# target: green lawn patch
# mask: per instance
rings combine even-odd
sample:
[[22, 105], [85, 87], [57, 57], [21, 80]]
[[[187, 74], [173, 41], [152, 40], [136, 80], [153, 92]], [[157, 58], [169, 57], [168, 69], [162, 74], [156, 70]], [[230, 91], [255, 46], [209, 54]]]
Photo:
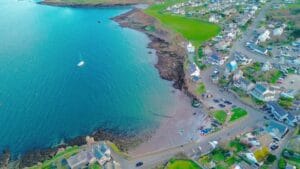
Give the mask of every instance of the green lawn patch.
[[201, 169], [201, 167], [193, 161], [191, 160], [183, 160], [175, 159], [171, 159], [168, 163], [165, 169]]
[[102, 169], [102, 168], [98, 163], [94, 163], [87, 168], [89, 169]]
[[241, 143], [239, 139], [233, 139], [235, 140], [231, 140], [229, 144], [229, 148], [230, 147], [234, 149], [233, 151], [237, 153], [242, 151], [246, 149], [246, 145], [242, 143]]
[[278, 104], [283, 107], [283, 108], [288, 109], [291, 107], [292, 107], [293, 103], [294, 100], [291, 98], [280, 97], [279, 101], [278, 99]]
[[221, 149], [215, 149], [212, 153], [212, 159], [217, 162], [222, 161], [226, 160], [225, 159], [224, 151]]
[[196, 93], [197, 95], [201, 95], [205, 93], [206, 91], [206, 89], [204, 83], [200, 82], [202, 83], [199, 83], [198, 87], [196, 89]]
[[60, 161], [60, 160], [69, 158], [70, 157], [73, 155], [77, 154], [79, 151], [79, 147], [77, 146], [72, 146], [74, 147], [69, 147], [65, 149], [65, 150], [61, 152], [56, 154], [52, 159], [44, 161], [41, 165], [37, 165], [29, 168], [32, 169], [38, 169], [43, 168], [41, 169], [51, 168], [51, 166], [56, 164], [61, 162]]
[[232, 110], [233, 114], [231, 116], [229, 121], [232, 122], [233, 122], [247, 115], [248, 114], [247, 111], [241, 108], [235, 108], [233, 109]]
[[155, 4], [146, 9], [145, 12], [147, 14], [154, 17], [159, 20], [162, 24], [164, 26], [171, 29], [176, 32], [182, 35], [184, 38], [193, 43], [193, 45], [198, 46], [203, 42], [206, 41], [215, 36], [220, 32], [220, 28], [218, 25], [212, 24], [208, 22], [193, 18], [188, 18], [183, 16], [173, 15], [165, 12], [165, 9], [172, 4], [176, 3], [177, 2], [181, 2], [178, 0], [167, 0], [163, 2], [165, 3]]
[[227, 113], [223, 110], [216, 110], [218, 111], [214, 111], [213, 114], [214, 117], [219, 123], [224, 124], [226, 120], [227, 116]]

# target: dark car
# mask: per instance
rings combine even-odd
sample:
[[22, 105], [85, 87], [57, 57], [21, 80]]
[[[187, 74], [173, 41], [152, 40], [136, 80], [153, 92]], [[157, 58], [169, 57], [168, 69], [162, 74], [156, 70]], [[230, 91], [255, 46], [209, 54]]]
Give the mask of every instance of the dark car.
[[226, 104], [231, 105], [232, 103], [232, 102], [226, 100], [226, 101], [223, 102]]
[[136, 162], [136, 167], [139, 167], [143, 165], [143, 162], [138, 162], [137, 164]]
[[223, 104], [219, 104], [220, 107], [223, 108], [227, 106]]
[[219, 100], [218, 99], [214, 99], [212, 100], [216, 103], [219, 103]]
[[273, 151], [277, 149], [279, 146], [277, 145], [273, 145], [269, 148], [271, 148], [272, 151], [273, 149]]
[[268, 120], [270, 119], [266, 116], [262, 117], [266, 120]]

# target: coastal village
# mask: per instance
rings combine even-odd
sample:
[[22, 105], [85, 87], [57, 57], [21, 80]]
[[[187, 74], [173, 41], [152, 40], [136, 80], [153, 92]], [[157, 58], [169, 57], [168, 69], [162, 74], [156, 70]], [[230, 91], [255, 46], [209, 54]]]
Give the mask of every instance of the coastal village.
[[[206, 24], [218, 25], [221, 29], [216, 29], [215, 35], [198, 43], [194, 38], [185, 37], [186, 33], [182, 33], [186, 41], [181, 44], [186, 50], [186, 58], [184, 65], [187, 90], [192, 96], [191, 105], [194, 109], [203, 111], [206, 122], [194, 130], [197, 135], [187, 142], [155, 152], [148, 152], [143, 155], [132, 157], [118, 148], [114, 143], [107, 141], [95, 141], [93, 137], [86, 136], [86, 144], [82, 146], [71, 146], [60, 148], [52, 158], [27, 168], [31, 169], [48, 168], [80, 169], [84, 168], [93, 169], [128, 169], [138, 168], [171, 169], [179, 168], [200, 169], [266, 169], [270, 168], [287, 169], [300, 169], [300, 163], [300, 58], [300, 0], [179, 0], [177, 1], [160, 1], [155, 3], [153, 8], [145, 9], [145, 13], [157, 18], [167, 16], [190, 19], [197, 22], [201, 20]], [[148, 25], [144, 28], [151, 33], [156, 31], [155, 25]], [[180, 137], [184, 131], [178, 131]]]

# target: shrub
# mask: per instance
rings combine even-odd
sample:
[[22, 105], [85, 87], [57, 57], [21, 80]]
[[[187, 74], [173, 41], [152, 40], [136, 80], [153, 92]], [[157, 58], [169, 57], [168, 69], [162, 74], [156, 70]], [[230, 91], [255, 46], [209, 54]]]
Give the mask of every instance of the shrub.
[[278, 168], [281, 169], [285, 169], [287, 162], [282, 158], [280, 158], [278, 162]]
[[266, 164], [272, 164], [277, 158], [275, 155], [271, 154], [270, 153], [267, 157], [266, 162]]

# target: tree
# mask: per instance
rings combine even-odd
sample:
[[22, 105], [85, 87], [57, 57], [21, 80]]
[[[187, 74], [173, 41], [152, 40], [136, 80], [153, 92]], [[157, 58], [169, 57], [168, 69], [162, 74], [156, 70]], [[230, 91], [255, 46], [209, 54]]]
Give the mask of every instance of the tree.
[[270, 153], [267, 157], [266, 162], [266, 164], [272, 164], [277, 158], [275, 155], [271, 154]]
[[268, 156], [269, 152], [268, 148], [266, 147], [262, 147], [262, 149], [256, 150], [254, 153], [254, 155], [257, 160], [257, 161], [262, 162], [260, 161], [264, 161], [264, 159]]

